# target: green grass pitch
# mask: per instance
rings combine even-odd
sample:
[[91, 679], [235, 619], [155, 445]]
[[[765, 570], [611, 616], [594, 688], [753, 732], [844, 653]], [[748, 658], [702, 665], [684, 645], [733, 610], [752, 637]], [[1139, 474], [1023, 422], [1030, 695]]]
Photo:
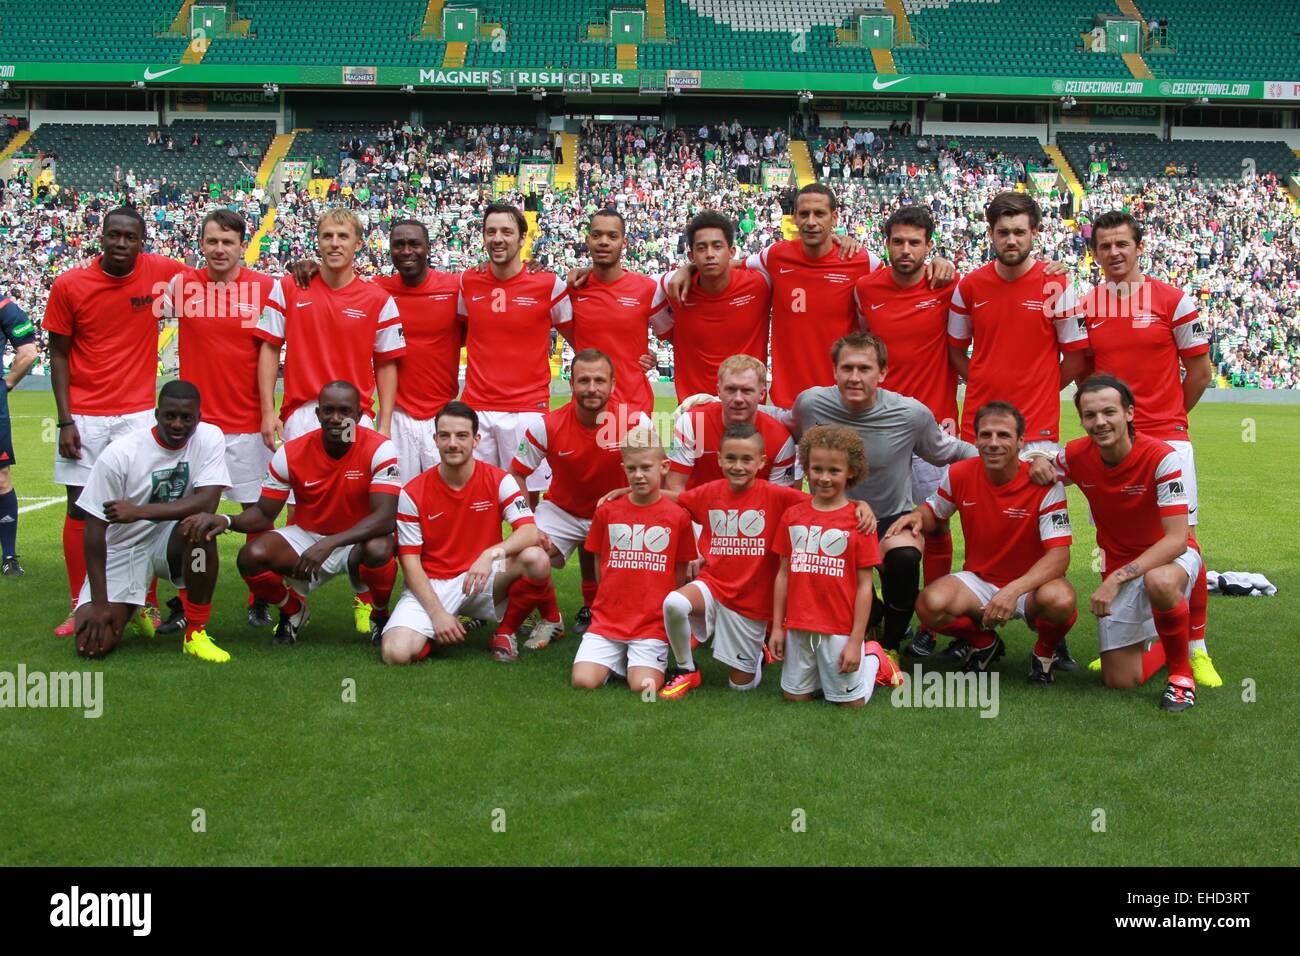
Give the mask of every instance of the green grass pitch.
[[[19, 520], [24, 579], [0, 579], [0, 670], [102, 670], [105, 712], [95, 721], [69, 710], [0, 710], [0, 865], [825, 864], [1297, 865], [1294, 721], [1300, 701], [1292, 674], [1300, 609], [1300, 555], [1295, 522], [1300, 415], [1285, 406], [1206, 405], [1193, 414], [1202, 507], [1201, 538], [1211, 569], [1265, 572], [1281, 590], [1275, 599], [1211, 598], [1208, 642], [1226, 686], [1202, 690], [1195, 710], [1179, 716], [1157, 710], [1158, 683], [1132, 692], [1107, 692], [1087, 670], [1062, 675], [1049, 692], [1024, 686], [1031, 637], [1020, 623], [1008, 627], [998, 717], [981, 719], [976, 709], [896, 709], [882, 692], [860, 711], [782, 701], [777, 666], [753, 694], [727, 691], [724, 670], [701, 649], [706, 686], [683, 702], [647, 703], [621, 686], [587, 694], [567, 686], [577, 639], [572, 636], [509, 667], [491, 662], [483, 634], [419, 667], [387, 668], [351, 628], [350, 595], [341, 583], [317, 592], [312, 622], [298, 647], [278, 648], [244, 623], [244, 588], [233, 567], [238, 536], [225, 537], [211, 633], [235, 658], [218, 667], [183, 656], [177, 639], [129, 640], [105, 663], [83, 663], [50, 629], [66, 615], [67, 597], [60, 543], [62, 504], [28, 511]], [[64, 493], [51, 482], [53, 452], [41, 429], [53, 406], [49, 393], [17, 392], [10, 397], [19, 464], [12, 472], [24, 507]], [[1076, 535], [1070, 574], [1084, 606], [1093, 587], [1093, 536], [1080, 495], [1070, 492]], [[1081, 662], [1096, 656], [1095, 619], [1084, 611], [1069, 641]], [[556, 578], [567, 618], [579, 605], [576, 567]], [[1066, 438], [1079, 434], [1072, 407], [1065, 406]], [[355, 703], [343, 699], [348, 680], [355, 681]]]

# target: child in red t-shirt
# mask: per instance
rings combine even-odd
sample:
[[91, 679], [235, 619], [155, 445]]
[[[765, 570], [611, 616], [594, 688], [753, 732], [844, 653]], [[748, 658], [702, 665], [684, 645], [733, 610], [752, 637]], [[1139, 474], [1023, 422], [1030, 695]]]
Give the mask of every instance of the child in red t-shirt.
[[800, 460], [814, 495], [810, 501], [794, 505], [781, 517], [773, 547], [783, 557], [775, 584], [773, 629], [769, 645], [775, 658], [784, 661], [781, 683], [786, 700], [810, 701], [819, 689], [827, 701], [846, 706], [864, 706], [877, 683], [891, 686], [901, 681], [901, 674], [877, 642], [863, 642], [873, 599], [872, 568], [882, 563], [875, 534], [859, 533], [854, 506], [845, 496], [845, 489], [865, 477], [867, 467], [863, 442], [852, 430], [835, 426], [816, 426], [804, 434], [799, 445]]

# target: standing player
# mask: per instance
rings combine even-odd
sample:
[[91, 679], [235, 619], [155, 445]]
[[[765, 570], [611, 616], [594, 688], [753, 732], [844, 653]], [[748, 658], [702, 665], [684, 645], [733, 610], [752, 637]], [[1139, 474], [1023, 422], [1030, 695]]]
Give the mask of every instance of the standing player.
[[[67, 511], [63, 531], [63, 549], [74, 606], [86, 575], [84, 560], [85, 512], [76, 504], [98, 457], [113, 440], [152, 424], [158, 362], [158, 314], [154, 303], [183, 264], [166, 257], [142, 252], [146, 223], [134, 207], [120, 207], [107, 212], [103, 222], [100, 254], [87, 267], [70, 269], [54, 280], [42, 324], [49, 337], [51, 377], [57, 412], [58, 441], [54, 467], [54, 481], [67, 487]], [[75, 625], [71, 616], [54, 631], [57, 636], [71, 636]], [[156, 599], [150, 586], [149, 604], [156, 608]]]
[[[539, 582], [549, 575], [550, 559], [537, 545], [538, 533], [523, 490], [510, 475], [490, 463], [476, 460], [472, 452], [479, 440], [477, 413], [462, 402], [452, 401], [436, 415], [439, 462], [403, 487], [398, 510], [399, 542], [405, 589], [382, 635], [382, 657], [387, 664], [408, 664], [426, 658], [434, 646], [461, 643], [466, 635], [458, 614], [500, 621], [510, 586], [522, 575]], [[489, 645], [495, 659], [506, 662], [518, 659], [512, 635], [496, 634]], [[512, 531], [503, 542], [500, 529], [504, 521]]]
[[191, 383], [178, 379], [165, 384], [159, 394], [154, 427], [138, 429], [112, 441], [98, 456], [77, 504], [86, 514], [86, 577], [81, 586], [74, 614], [76, 649], [80, 656], [102, 658], [114, 650], [129, 622], [136, 632], [152, 638], [155, 630], [143, 606], [155, 576], [163, 575], [180, 589], [187, 622], [183, 651], [208, 662], [225, 663], [231, 656], [212, 642], [205, 630], [218, 571], [218, 553], [215, 543], [188, 535], [194, 517], [217, 507], [222, 490], [230, 485], [223, 437], [217, 426], [201, 421], [200, 393]]
[[623, 466], [630, 494], [601, 504], [594, 514], [586, 545], [598, 558], [599, 587], [593, 608], [591, 627], [583, 637], [572, 668], [571, 681], [574, 687], [591, 689], [602, 686], [612, 674], [624, 676], [633, 691], [658, 690], [663, 686], [668, 650], [662, 607], [667, 594], [685, 583], [688, 563], [697, 557], [689, 514], [661, 494], [662, 481], [667, 472], [667, 460], [654, 430], [636, 427], [627, 433], [622, 450]]
[[1029, 464], [1018, 458], [1025, 423], [1017, 408], [1001, 401], [983, 406], [975, 415], [976, 442], [981, 458], [959, 461], [947, 469], [940, 485], [914, 512], [900, 519], [886, 534], [915, 533], [959, 513], [967, 547], [963, 570], [926, 585], [916, 603], [918, 616], [933, 630], [963, 639], [970, 649], [964, 665], [968, 671], [983, 672], [1000, 653], [1002, 642], [995, 629], [1015, 618], [1023, 618], [1038, 635], [1031, 657], [1030, 683], [1051, 685], [1056, 646], [1077, 619], [1074, 591], [1066, 579], [1072, 540], [1065, 488], [1058, 482], [1046, 487], [1031, 481]]
[[785, 425], [759, 408], [766, 390], [766, 365], [749, 354], [731, 355], [719, 365], [717, 373], [717, 401], [700, 402], [680, 412], [675, 421], [669, 459], [668, 490], [679, 491], [721, 479], [723, 474], [719, 459], [722, 434], [730, 425], [743, 423], [754, 426], [763, 437], [765, 449], [771, 449], [771, 457], [765, 456], [758, 478], [789, 486], [797, 484], [795, 443]]
[[[270, 450], [282, 433], [285, 442], [320, 427], [315, 405], [320, 390], [331, 381], [351, 382], [360, 390], [360, 425], [373, 425], [373, 397], [378, 385], [379, 407], [377, 431], [388, 435], [397, 389], [397, 361], [405, 352], [401, 322], [395, 302], [387, 291], [355, 274], [355, 257], [362, 244], [361, 220], [348, 209], [334, 208], [321, 215], [316, 226], [321, 260], [318, 274], [302, 289], [290, 275], [274, 283], [253, 334], [261, 340], [258, 368], [262, 439]], [[281, 347], [285, 348], [283, 399], [278, 417], [275, 410], [275, 392]]]
[[[274, 452], [261, 439], [261, 408], [257, 378], [259, 342], [252, 332], [275, 283], [271, 276], [245, 268], [242, 260], [247, 247], [247, 225], [240, 215], [224, 208], [207, 213], [201, 224], [200, 244], [206, 264], [204, 269], [185, 268], [172, 279], [163, 300], [163, 316], [177, 318], [180, 378], [194, 383], [203, 396], [204, 421], [219, 427], [224, 436], [227, 468], [232, 481], [224, 497], [246, 509], [258, 500], [262, 481]], [[247, 616], [249, 625], [263, 628], [272, 624], [266, 602], [249, 592]], [[183, 612], [159, 629], [161, 633], [186, 627]]]
[[11, 480], [10, 469], [16, 462], [8, 404], [8, 395], [28, 372], [38, 357], [34, 327], [27, 314], [11, 297], [3, 296], [0, 300], [0, 353], [4, 350], [6, 342], [14, 346], [15, 354], [10, 368], [4, 377], [5, 392], [0, 395], [0, 550], [3, 561], [0, 565], [0, 575], [20, 577], [25, 573], [20, 564], [16, 548], [18, 520], [17, 496]]
[[[541, 420], [529, 425], [511, 464], [511, 472], [521, 488], [542, 463], [549, 463], [552, 477], [545, 499], [536, 507], [536, 523], [552, 566], [560, 569], [575, 550], [585, 557], [590, 554], [584, 546], [599, 499], [608, 492], [624, 486], [625, 477], [620, 450], [622, 439], [632, 427], [651, 427], [649, 417], [610, 397], [618, 389], [612, 359], [595, 348], [576, 353], [570, 365], [571, 402], [547, 413]], [[534, 608], [540, 607], [541, 620], [524, 646], [538, 650], [563, 634], [563, 620], [556, 601], [554, 588], [549, 576], [539, 583], [525, 578], [512, 590], [510, 604], [500, 630], [512, 635]], [[583, 634], [589, 625], [597, 590], [594, 574], [588, 575], [583, 568], [582, 605], [575, 630]]]
[[[1102, 585], [1092, 594], [1091, 609], [1097, 617], [1103, 679], [1108, 687], [1137, 687], [1167, 663], [1169, 677], [1159, 706], [1177, 713], [1195, 704], [1195, 683], [1189, 660], [1190, 627], [1188, 601], [1202, 561], [1198, 552], [1188, 546], [1188, 507], [1180, 454], [1164, 442], [1134, 430], [1134, 397], [1125, 382], [1108, 375], [1094, 375], [1082, 383], [1074, 398], [1086, 436], [1069, 442], [1057, 455], [1057, 472], [1082, 490], [1090, 506], [1102, 559]], [[1143, 651], [1158, 635], [1160, 648]]]
[[[526, 271], [520, 255], [528, 224], [522, 212], [513, 205], [492, 203], [485, 210], [481, 231], [489, 260], [487, 271], [468, 270], [461, 275], [459, 310], [465, 321], [468, 363], [462, 400], [477, 411], [481, 433], [474, 456], [504, 470], [508, 469], [526, 428], [540, 420], [549, 407], [550, 389], [549, 339], [551, 326], [562, 326], [573, 319], [566, 281], [550, 273]], [[545, 490], [548, 476], [543, 468], [529, 477], [529, 491]]]
[[[306, 595], [335, 576], [346, 573], [356, 595], [354, 604], [355, 628], [378, 644], [380, 626], [372, 612], [386, 609], [395, 578], [393, 534], [400, 482], [393, 443], [373, 430], [357, 424], [361, 414], [361, 394], [348, 382], [327, 382], [313, 403], [319, 427], [284, 443], [273, 456], [259, 500], [236, 516], [207, 514], [196, 524], [193, 535], [211, 537], [226, 531], [265, 532], [241, 547], [237, 566], [251, 591], [281, 609], [273, 644], [293, 645], [311, 616]], [[291, 522], [279, 529], [273, 525], [291, 491], [297, 502]]]
[[399, 469], [404, 483], [439, 463], [434, 416], [459, 393], [459, 357], [465, 338], [465, 324], [457, 310], [460, 276], [429, 268], [430, 242], [427, 227], [417, 220], [405, 219], [392, 223], [389, 235], [389, 249], [394, 273], [375, 280], [375, 284], [390, 294], [397, 305], [408, 354], [397, 361], [397, 384], [391, 434], [398, 456]]
[[[1089, 241], [1106, 279], [1083, 298], [1083, 309], [1088, 321], [1089, 374], [1092, 370], [1112, 374], [1130, 385], [1135, 397], [1134, 425], [1139, 433], [1168, 443], [1183, 456], [1182, 479], [1187, 495], [1190, 546], [1200, 552], [1195, 532], [1198, 521], [1198, 490], [1193, 449], [1188, 433], [1188, 416], [1212, 380], [1213, 372], [1208, 343], [1195, 300], [1182, 290], [1142, 274], [1138, 259], [1142, 251], [1143, 229], [1130, 214], [1114, 210], [1097, 217]], [[1191, 667], [1197, 683], [1216, 688], [1223, 684], [1204, 643], [1208, 592], [1203, 560], [1189, 602], [1191, 626]]]

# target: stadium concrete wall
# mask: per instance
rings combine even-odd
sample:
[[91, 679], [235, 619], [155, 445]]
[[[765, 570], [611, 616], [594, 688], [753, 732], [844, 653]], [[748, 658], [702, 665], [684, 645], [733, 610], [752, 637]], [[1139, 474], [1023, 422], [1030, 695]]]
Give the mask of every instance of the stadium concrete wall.
[[1171, 139], [1176, 140], [1210, 140], [1284, 142], [1292, 149], [1300, 149], [1300, 129], [1240, 128], [1231, 128], [1174, 126], [1171, 131]]
[[29, 117], [29, 122], [32, 129], [38, 129], [43, 123], [74, 124], [133, 125], [156, 126], [159, 120], [158, 113], [154, 111], [107, 111], [31, 109]]

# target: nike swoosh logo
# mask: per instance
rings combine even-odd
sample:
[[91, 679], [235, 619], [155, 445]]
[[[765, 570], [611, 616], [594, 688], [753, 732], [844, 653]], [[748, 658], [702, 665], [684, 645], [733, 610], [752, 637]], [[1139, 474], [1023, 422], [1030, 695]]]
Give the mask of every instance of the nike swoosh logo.
[[983, 306], [987, 304], [989, 300], [985, 300], [981, 302], [975, 302], [973, 306], [974, 308], [978, 308]]
[[971, 507], [975, 506], [976, 502], [972, 501], [967, 501], [963, 500], [962, 504], [966, 507]]
[[874, 90], [881, 91], [903, 82], [911, 77], [907, 76], [883, 82], [878, 75], [873, 80], [872, 86]]
[[144, 80], [154, 80], [160, 78], [178, 70], [180, 66], [170, 68], [155, 72], [149, 68], [145, 68], [143, 75]]
[[1095, 329], [1099, 327], [1104, 324], [1104, 320], [1091, 325], [1090, 323], [1089, 328], [1091, 329]]
[[440, 517], [445, 513], [440, 512], [435, 514], [427, 516], [427, 520], [435, 520]]
[[567, 451], [559, 451], [558, 454], [561, 457], [567, 456], [573, 454], [574, 452], [572, 449]]
[[487, 296], [475, 296], [471, 298], [471, 301], [478, 301], [486, 297]]
[[884, 306], [884, 302], [879, 304], [871, 304], [870, 308], [874, 311]]
[[783, 267], [779, 269], [779, 274], [784, 274], [795, 271], [791, 268], [785, 268]]
[[580, 297], [576, 297], [576, 301], [580, 302], [589, 301], [587, 300], [591, 297], [584, 297], [578, 296]]
[[314, 486], [320, 484], [322, 480], [317, 480], [313, 481], [309, 481], [304, 483], [304, 487], [309, 488]]

